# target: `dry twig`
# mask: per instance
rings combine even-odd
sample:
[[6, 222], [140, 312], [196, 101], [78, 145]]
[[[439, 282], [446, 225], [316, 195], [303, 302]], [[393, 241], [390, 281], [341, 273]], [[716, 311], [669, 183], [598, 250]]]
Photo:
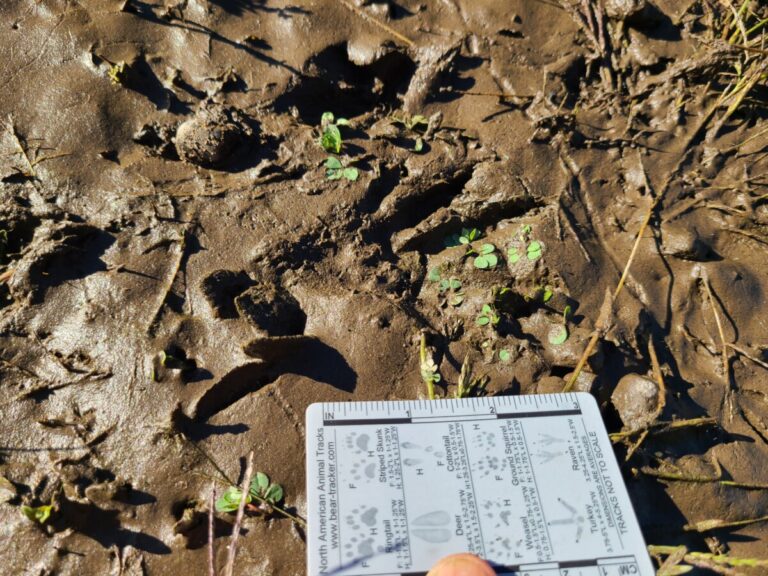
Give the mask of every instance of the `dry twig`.
[[253, 472], [253, 462], [254, 454], [252, 450], [248, 456], [244, 479], [241, 488], [241, 497], [232, 533], [227, 555], [227, 562], [222, 576], [232, 576], [233, 574], [236, 555], [237, 544], [239, 537], [245, 508], [250, 490], [250, 485]]

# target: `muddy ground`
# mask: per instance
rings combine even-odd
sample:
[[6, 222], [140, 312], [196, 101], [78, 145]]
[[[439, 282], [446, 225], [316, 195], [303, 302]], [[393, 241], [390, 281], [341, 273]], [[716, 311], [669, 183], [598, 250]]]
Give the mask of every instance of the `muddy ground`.
[[[418, 357], [421, 333], [442, 377], [437, 395], [454, 395], [463, 358], [471, 358], [476, 376], [488, 375], [487, 394], [526, 394], [562, 390], [596, 328], [602, 336], [575, 386], [599, 397], [610, 432], [636, 431], [615, 445], [626, 479], [648, 543], [747, 557], [768, 557], [768, 525], [759, 522], [698, 533], [683, 526], [707, 520], [740, 521], [768, 515], [768, 493], [760, 486], [731, 486], [716, 480], [768, 485], [768, 299], [768, 144], [764, 53], [750, 27], [766, 5], [747, 1], [737, 24], [726, 1], [610, 0], [597, 4], [548, 0], [403, 0], [392, 2], [255, 0], [4, 0], [0, 6], [0, 256], [2, 260], [0, 473], [2, 484], [0, 564], [8, 575], [205, 575], [206, 502], [212, 482], [241, 478], [246, 453], [255, 451], [256, 466], [285, 487], [285, 508], [304, 516], [303, 412], [312, 401], [425, 398]], [[247, 518], [236, 574], [304, 574], [305, 543], [300, 527], [277, 515]], [[347, 119], [339, 161], [358, 170], [357, 179], [327, 179], [318, 127], [326, 110]], [[446, 246], [464, 228], [480, 232], [472, 247], [493, 244], [497, 263], [481, 270], [465, 245]], [[649, 209], [651, 214], [614, 307], [597, 323], [606, 292], [615, 290]], [[41, 526], [20, 515], [20, 507], [54, 503], [53, 515]], [[233, 518], [221, 513], [216, 520], [220, 563]], [[713, 418], [673, 430], [648, 425], [694, 418]], [[755, 80], [742, 95], [734, 86], [756, 68]], [[429, 121], [410, 127], [392, 121], [418, 115]], [[566, 306], [568, 338], [560, 343]], [[650, 341], [660, 362], [654, 371]]]

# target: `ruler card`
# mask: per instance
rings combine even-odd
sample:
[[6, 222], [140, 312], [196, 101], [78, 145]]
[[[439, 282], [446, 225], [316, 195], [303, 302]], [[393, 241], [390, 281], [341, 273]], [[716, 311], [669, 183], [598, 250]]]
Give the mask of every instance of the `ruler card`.
[[312, 404], [307, 411], [308, 576], [424, 575], [441, 557], [458, 552], [472, 552], [491, 562], [497, 573], [524, 576], [651, 576], [655, 574], [595, 399], [587, 393], [418, 401], [358, 402]]

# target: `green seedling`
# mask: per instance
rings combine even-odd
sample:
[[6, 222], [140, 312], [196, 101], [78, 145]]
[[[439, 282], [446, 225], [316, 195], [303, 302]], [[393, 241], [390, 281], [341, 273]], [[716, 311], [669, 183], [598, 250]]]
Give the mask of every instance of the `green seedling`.
[[462, 283], [457, 277], [442, 278], [440, 267], [434, 267], [429, 272], [427, 277], [430, 282], [438, 283], [438, 290], [444, 299], [444, 303], [446, 302], [452, 306], [457, 307], [463, 303], [465, 294], [462, 290]]
[[[284, 494], [282, 486], [271, 482], [268, 476], [262, 472], [257, 472], [253, 478], [250, 485], [249, 491], [246, 497], [246, 506], [248, 510], [254, 512], [267, 513], [271, 512], [273, 507], [278, 506], [283, 498]], [[217, 511], [222, 512], [234, 512], [238, 509], [242, 496], [242, 492], [238, 487], [230, 486], [216, 502], [215, 506]], [[259, 501], [259, 505], [252, 505], [253, 500]]]
[[533, 241], [528, 245], [526, 253], [528, 260], [533, 261], [538, 260], [542, 255], [542, 247], [541, 243], [537, 241]]
[[356, 181], [359, 176], [359, 172], [357, 168], [353, 167], [344, 167], [340, 160], [337, 158], [332, 156], [327, 158], [325, 162], [326, 172], [326, 178], [329, 180], [337, 180], [343, 177], [349, 181]]
[[[543, 247], [540, 241], [534, 240], [529, 243], [527, 242], [532, 230], [531, 225], [526, 225], [522, 227], [518, 236], [520, 241], [526, 243], [525, 256], [530, 261], [535, 261], [542, 257], [543, 251]], [[514, 264], [520, 261], [522, 255], [516, 246], [508, 247], [507, 256], [509, 263]]]
[[333, 112], [324, 112], [321, 118], [321, 134], [319, 143], [326, 151], [338, 154], [340, 153], [343, 142], [339, 126], [348, 126], [350, 121], [345, 118], [335, 118]]
[[545, 286], [543, 290], [542, 297], [542, 303], [546, 303], [552, 298], [554, 294], [552, 288], [549, 286]]
[[433, 267], [429, 272], [427, 277], [429, 281], [433, 282], [437, 282], [441, 281], [441, 276], [440, 267]]
[[461, 245], [465, 245], [469, 246], [473, 241], [478, 239], [481, 237], [481, 233], [478, 229], [474, 228], [471, 229], [463, 228], [461, 233], [457, 233], [447, 237], [444, 241], [445, 247], [453, 247]]
[[447, 297], [447, 302], [452, 306], [456, 307], [460, 306], [464, 300], [464, 293], [461, 291], [462, 285], [459, 279], [453, 277], [441, 280], [439, 286], [439, 292]]
[[499, 358], [502, 362], [506, 362], [505, 363], [509, 361], [511, 357], [511, 353], [507, 349], [503, 349], [499, 351]]
[[558, 331], [550, 334], [548, 339], [551, 344], [556, 345], [560, 345], [564, 343], [569, 337], [569, 333], [567, 325], [568, 319], [571, 314], [571, 306], [566, 306], [563, 313], [563, 324], [559, 326]]
[[422, 380], [426, 384], [429, 400], [435, 399], [434, 384], [440, 382], [441, 377], [438, 372], [438, 368], [426, 346], [426, 337], [422, 332], [420, 343], [420, 372]]
[[112, 64], [111, 65], [107, 72], [107, 74], [111, 81], [113, 85], [120, 85], [124, 83], [126, 76], [127, 66], [125, 62], [121, 61], [120, 62]]
[[498, 324], [500, 320], [500, 316], [496, 312], [493, 306], [489, 304], [484, 304], [482, 308], [480, 313], [475, 320], [475, 324], [478, 326], [485, 326], [489, 325], [494, 326]]
[[423, 126], [425, 130], [428, 124], [427, 118], [422, 115], [415, 115], [411, 116], [404, 114], [401, 116], [393, 114], [391, 118], [393, 123], [404, 127], [408, 131], [415, 132], [420, 135], [415, 138], [414, 151], [418, 153], [422, 151], [424, 146], [424, 142], [422, 137], [420, 134], [420, 127]]
[[43, 505], [35, 507], [25, 506], [20, 506], [21, 513], [30, 520], [39, 524], [43, 524], [50, 518], [53, 508], [53, 503], [48, 505]]
[[492, 243], [483, 243], [477, 253], [478, 254], [474, 260], [474, 266], [479, 269], [492, 269], [498, 264], [498, 256], [495, 254], [496, 248]]

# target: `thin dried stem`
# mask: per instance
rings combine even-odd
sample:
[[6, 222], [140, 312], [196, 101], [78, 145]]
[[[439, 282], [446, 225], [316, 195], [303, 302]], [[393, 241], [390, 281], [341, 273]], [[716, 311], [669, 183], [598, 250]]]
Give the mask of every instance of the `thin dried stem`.
[[237, 544], [239, 537], [245, 508], [250, 490], [250, 485], [253, 473], [253, 464], [254, 454], [252, 450], [247, 457], [247, 464], [245, 474], [241, 488], [241, 496], [231, 537], [231, 541], [228, 547], [227, 560], [223, 574], [223, 576], [233, 576], [234, 566], [236, 556]]
[[215, 555], [214, 543], [215, 535], [214, 526], [215, 528], [215, 502], [216, 494], [215, 485], [212, 485], [209, 500], [208, 527], [208, 570], [209, 576], [216, 576]]
[[715, 301], [708, 278], [705, 274], [702, 278], [702, 282], [705, 288], [717, 327], [718, 333], [721, 343], [721, 354], [723, 371], [726, 382], [726, 393], [725, 400], [730, 409], [732, 410], [731, 384], [729, 363], [728, 344], [726, 340], [720, 316], [717, 310], [718, 306]]

